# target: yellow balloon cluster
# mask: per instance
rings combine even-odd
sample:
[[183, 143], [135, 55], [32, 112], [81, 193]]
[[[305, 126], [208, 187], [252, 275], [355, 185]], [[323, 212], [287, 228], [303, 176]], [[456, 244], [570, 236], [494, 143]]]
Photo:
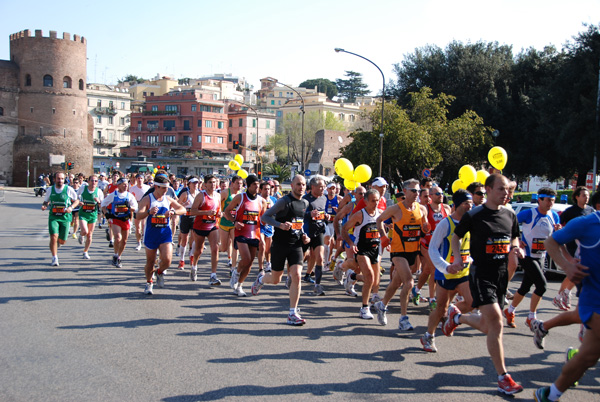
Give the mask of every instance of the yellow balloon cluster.
[[361, 183], [367, 182], [371, 178], [372, 174], [372, 170], [368, 165], [364, 164], [357, 166], [355, 170], [352, 164], [347, 158], [341, 158], [336, 161], [335, 166], [335, 171], [337, 175], [344, 179], [344, 186], [350, 190], [354, 190]]
[[244, 157], [240, 154], [236, 154], [238, 155], [235, 155], [234, 159], [230, 161], [228, 165], [229, 169], [233, 170], [234, 171], [238, 171], [237, 174], [244, 179], [248, 177], [248, 173], [244, 168], [243, 170], [241, 166], [242, 166], [244, 162]]
[[479, 182], [484, 183], [489, 174], [487, 171], [483, 170], [476, 171], [474, 167], [470, 165], [465, 165], [460, 168], [458, 176], [460, 177], [452, 183], [452, 191], [453, 193], [460, 189], [466, 189], [471, 183], [475, 182]]

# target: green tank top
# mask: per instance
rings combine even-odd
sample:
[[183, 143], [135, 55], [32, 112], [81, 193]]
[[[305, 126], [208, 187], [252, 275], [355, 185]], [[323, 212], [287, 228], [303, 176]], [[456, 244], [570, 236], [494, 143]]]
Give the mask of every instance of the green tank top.
[[97, 198], [98, 194], [98, 188], [95, 189], [94, 192], [90, 193], [87, 187], [82, 191], [81, 200], [80, 215], [92, 218], [97, 216], [97, 204], [94, 198]]
[[[228, 189], [228, 196], [226, 199], [222, 199], [221, 211], [224, 211], [235, 196], [236, 195], [232, 195], [230, 189]], [[224, 216], [220, 218], [220, 226], [222, 226], [228, 228], [234, 227], [234, 223], [228, 220], [224, 217]]]
[[68, 195], [68, 185], [64, 184], [62, 192], [58, 193], [57, 194], [55, 186], [51, 186], [51, 193], [49, 199], [49, 218], [55, 220], [61, 220], [70, 221], [72, 218], [71, 213], [69, 213], [65, 210], [71, 205], [71, 201]]

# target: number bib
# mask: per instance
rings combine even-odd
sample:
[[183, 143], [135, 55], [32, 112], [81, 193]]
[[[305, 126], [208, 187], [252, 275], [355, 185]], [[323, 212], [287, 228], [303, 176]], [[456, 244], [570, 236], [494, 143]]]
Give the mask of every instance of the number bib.
[[54, 216], [62, 216], [66, 214], [66, 208], [67, 208], [65, 203], [54, 203], [53, 202], [51, 211]]
[[546, 239], [542, 238], [533, 238], [532, 241], [531, 252], [535, 254], [542, 254], [546, 249], [544, 243]]
[[250, 211], [246, 210], [243, 214], [242, 221], [245, 225], [257, 225], [258, 223], [258, 214], [260, 214], [256, 211]]
[[159, 228], [163, 228], [167, 227], [169, 222], [169, 218], [165, 215], [155, 215], [151, 217], [151, 223], [152, 227]]
[[404, 225], [402, 229], [402, 240], [406, 242], [414, 242], [419, 240], [421, 236], [421, 225]]
[[493, 259], [504, 259], [507, 254], [509, 253], [510, 249], [510, 238], [488, 238], [486, 244], [486, 254]]
[[82, 205], [82, 211], [92, 213], [90, 212], [94, 212], [96, 209], [96, 203], [94, 202], [89, 201], [85, 200]]
[[303, 226], [303, 219], [301, 218], [292, 218], [292, 223], [291, 221], [292, 227], [291, 229], [295, 231], [298, 230], [302, 230]]

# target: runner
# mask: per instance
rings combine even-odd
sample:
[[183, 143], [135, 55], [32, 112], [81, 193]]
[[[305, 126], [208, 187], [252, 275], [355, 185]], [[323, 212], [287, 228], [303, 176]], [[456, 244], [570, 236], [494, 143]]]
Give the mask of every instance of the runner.
[[380, 238], [376, 221], [381, 212], [377, 209], [380, 197], [380, 193], [375, 189], [371, 189], [366, 192], [365, 198], [367, 199], [366, 207], [353, 214], [345, 224], [342, 231], [342, 236], [346, 242], [351, 243], [352, 241], [348, 232], [349, 228], [354, 228], [355, 238], [353, 242], [353, 251], [357, 262], [360, 268], [363, 283], [362, 290], [362, 307], [359, 313], [360, 319], [372, 319], [374, 318], [369, 309], [369, 299], [371, 295], [371, 289], [378, 286], [380, 278], [379, 253]]
[[324, 240], [325, 248], [325, 254], [324, 261], [329, 263], [330, 270], [333, 270], [335, 265], [335, 259], [331, 257], [334, 255], [333, 251], [336, 247], [335, 231], [333, 226], [333, 220], [337, 212], [341, 198], [338, 194], [336, 183], [332, 182], [327, 185], [327, 197], [325, 209], [326, 213], [329, 215], [329, 219], [327, 223]]
[[[111, 177], [110, 183], [105, 187], [104, 192], [104, 198], [106, 199], [108, 195], [116, 191], [118, 186], [117, 183], [123, 176], [122, 172], [118, 171], [114, 171]], [[109, 241], [109, 247], [114, 248], [114, 238], [112, 226], [110, 222], [111, 221], [109, 217], [105, 217], [109, 220], [108, 224], [108, 228], [106, 229], [106, 233], [107, 241]], [[128, 183], [125, 181], [126, 185]], [[109, 209], [111, 207], [109, 204]]]
[[121, 257], [126, 245], [129, 233], [130, 225], [130, 218], [133, 212], [137, 210], [138, 205], [134, 195], [127, 191], [128, 184], [126, 178], [119, 178], [117, 181], [117, 186], [116, 190], [105, 197], [101, 204], [102, 210], [109, 220], [109, 224], [114, 241], [114, 253], [112, 261], [112, 265], [118, 268], [122, 267]]
[[158, 269], [156, 270], [157, 282], [158, 287], [164, 288], [164, 271], [170, 267], [172, 255], [172, 232], [169, 223], [169, 219], [176, 214], [182, 215], [186, 213], [185, 208], [179, 204], [176, 200], [166, 195], [169, 186], [167, 177], [156, 175], [154, 183], [155, 191], [143, 197], [139, 205], [139, 209], [137, 213], [138, 219], [147, 219], [145, 232], [143, 237], [146, 250], [145, 276], [147, 281], [144, 293], [151, 295], [153, 294], [153, 275], [158, 250], [161, 256]]
[[[265, 270], [270, 271], [271, 269], [271, 249], [272, 239], [274, 232], [274, 228], [270, 225], [263, 224], [261, 220], [261, 241], [258, 254], [258, 259], [259, 271]], [[270, 195], [271, 189], [271, 182], [261, 182], [260, 187], [260, 196], [266, 201], [267, 209], [271, 208], [277, 200], [276, 198]]]
[[46, 192], [45, 199], [40, 210], [44, 211], [50, 207], [48, 224], [50, 237], [49, 247], [52, 255], [51, 266], [59, 266], [59, 262], [57, 252], [58, 248], [65, 243], [68, 237], [70, 224], [72, 219], [72, 211], [79, 203], [77, 195], [73, 188], [65, 184], [65, 174], [61, 172], [57, 172], [54, 176], [54, 185]]
[[384, 221], [392, 218], [394, 235], [392, 239], [390, 256], [395, 269], [391, 274], [391, 279], [381, 303], [377, 303], [378, 315], [387, 312], [387, 306], [402, 284], [402, 289], [400, 294], [401, 310], [401, 317], [399, 321], [399, 329], [403, 331], [414, 330], [409, 320], [407, 311], [410, 292], [414, 284], [411, 270], [415, 267], [420, 248], [420, 239], [423, 233], [429, 232], [429, 224], [427, 220], [427, 212], [425, 207], [416, 202], [419, 191], [419, 181], [415, 179], [409, 179], [402, 184], [406, 198], [387, 209], [377, 218], [377, 225], [382, 241], [382, 246], [386, 247], [390, 242], [384, 228]]
[[[240, 259], [236, 269], [233, 269], [232, 276], [230, 280], [230, 286], [239, 297], [247, 296], [243, 289], [243, 284], [250, 271], [253, 262], [256, 256], [260, 241], [260, 218], [266, 208], [266, 201], [258, 196], [259, 181], [256, 175], [251, 174], [246, 179], [247, 189], [245, 193], [237, 194], [225, 210], [224, 214], [227, 219], [235, 223], [234, 238], [234, 247], [239, 250], [240, 255]], [[236, 210], [235, 218], [231, 213]]]
[[193, 282], [197, 280], [197, 266], [199, 259], [203, 252], [205, 239], [208, 238], [211, 254], [211, 273], [209, 281], [209, 286], [220, 286], [221, 282], [216, 276], [219, 253], [219, 241], [218, 220], [221, 216], [221, 212], [220, 208], [221, 202], [220, 194], [216, 190], [216, 177], [210, 174], [203, 177], [206, 190], [199, 192], [195, 198], [189, 215], [196, 217], [193, 226], [193, 235], [195, 246], [193, 249], [193, 262], [190, 273], [190, 278]]
[[315, 279], [314, 294], [318, 296], [324, 296], [325, 293], [321, 284], [325, 249], [324, 244], [324, 238], [326, 223], [329, 219], [329, 215], [325, 212], [327, 197], [324, 195], [325, 183], [323, 176], [316, 175], [309, 182], [311, 193], [303, 196], [309, 203], [304, 219], [304, 231], [309, 237], [311, 241], [310, 244], [304, 247], [310, 254], [306, 274], [304, 278], [305, 283], [312, 281], [310, 276], [314, 268], [315, 274]]
[[[458, 292], [464, 299], [456, 306], [462, 311], [467, 312], [471, 310], [472, 297], [470, 293], [468, 279], [470, 263], [469, 249], [470, 243], [468, 233], [461, 243], [461, 253], [463, 265], [460, 270], [450, 267], [454, 260], [451, 245], [451, 240], [456, 226], [464, 214], [472, 209], [472, 196], [465, 190], [459, 189], [453, 194], [454, 212], [436, 224], [436, 227], [429, 241], [428, 253], [431, 261], [435, 268], [434, 276], [437, 282], [436, 293], [437, 307], [430, 313], [426, 332], [420, 340], [424, 350], [428, 352], [437, 352], [435, 341], [435, 329], [442, 318], [446, 315], [450, 302]], [[384, 311], [381, 307], [378, 311]], [[382, 321], [378, 313], [378, 318]]]
[[193, 242], [189, 242], [190, 238], [189, 234], [194, 224], [195, 217], [191, 215], [191, 209], [195, 199], [199, 193], [198, 189], [198, 185], [200, 182], [198, 177], [192, 174], [187, 181], [189, 186], [184, 189], [179, 197], [178, 201], [186, 210], [186, 214], [181, 216], [180, 223], [179, 246], [179, 255], [180, 259], [178, 269], [184, 270], [185, 262], [186, 247], [190, 244], [190, 260], [191, 266], [194, 266], [194, 257]]
[[474, 182], [467, 186], [467, 191], [472, 195], [473, 201], [473, 206], [474, 208], [485, 203], [486, 199], [486, 191], [485, 187], [482, 183], [478, 182]]
[[556, 191], [547, 187], [543, 187], [538, 190], [538, 208], [521, 211], [516, 218], [522, 225], [522, 239], [521, 243], [524, 247], [526, 255], [521, 264], [524, 272], [521, 286], [515, 294], [511, 304], [503, 313], [507, 320], [507, 325], [512, 328], [516, 328], [515, 319], [515, 312], [516, 308], [535, 283], [535, 290], [530, 299], [530, 311], [525, 323], [532, 330], [531, 324], [536, 318], [537, 307], [546, 290], [547, 282], [542, 268], [543, 260], [546, 254], [543, 242], [556, 230], [561, 229], [558, 214], [551, 210], [556, 196]]
[[[537, 402], [557, 401], [567, 389], [575, 384], [583, 375], [587, 369], [596, 365], [600, 356], [600, 285], [600, 212], [597, 211], [591, 214], [573, 219], [561, 230], [554, 233], [545, 242], [547, 251], [555, 262], [566, 272], [567, 276], [573, 283], [582, 285], [578, 306], [580, 319], [587, 329], [578, 353], [569, 353], [572, 349], [567, 350], [567, 362], [563, 367], [560, 375], [550, 387], [542, 387], [535, 391], [534, 396]], [[581, 262], [566, 257], [559, 246], [575, 240], [579, 241]], [[599, 202], [599, 194], [595, 193], [592, 200], [593, 206]]]
[[297, 174], [292, 181], [292, 188], [291, 192], [277, 201], [274, 206], [266, 211], [261, 218], [262, 223], [274, 227], [275, 233], [273, 237], [272, 252], [272, 271], [265, 271], [259, 274], [252, 287], [252, 294], [257, 295], [264, 284], [277, 284], [281, 281], [286, 261], [288, 265], [289, 291], [289, 312], [286, 324], [298, 326], [304, 325], [307, 321], [301, 317], [298, 305], [301, 288], [301, 274], [304, 254], [302, 246], [309, 243], [310, 239], [303, 231], [303, 221], [308, 205], [308, 201], [302, 197], [306, 188], [306, 182], [303, 176]]
[[[79, 215], [80, 205], [73, 208], [72, 215], [71, 230], [72, 236], [75, 240], [78, 238], [79, 224]], [[82, 186], [79, 177], [77, 177], [72, 180], [71, 186], [77, 194]]]
[[[135, 177], [135, 185], [131, 186], [129, 190], [135, 197], [137, 202], [139, 203], [143, 197], [150, 188], [150, 186], [144, 184], [144, 174], [138, 173]], [[142, 234], [144, 230], [145, 224], [145, 220], [137, 218], [136, 212], [134, 214], [135, 236], [136, 236], [137, 244], [135, 248], [136, 251], [140, 251], [142, 247]]]
[[[237, 266], [238, 252], [233, 246], [234, 223], [230, 221], [224, 216], [220, 219], [219, 226], [220, 245], [219, 252], [227, 252], [228, 262], [228, 267], [232, 272], [234, 264]], [[240, 176], [234, 175], [231, 181], [228, 191], [221, 193], [221, 211], [224, 211], [234, 198], [235, 196], [239, 194], [243, 184], [243, 180]]]
[[98, 212], [100, 205], [104, 198], [104, 194], [98, 187], [98, 177], [94, 174], [89, 177], [87, 186], [81, 186], [78, 193], [78, 199], [80, 200], [81, 206], [79, 217], [80, 221], [80, 228], [79, 243], [82, 244], [85, 238], [85, 242], [83, 256], [84, 259], [90, 259], [89, 251], [92, 241], [95, 224], [98, 218]]
[[460, 324], [466, 324], [486, 334], [488, 349], [498, 376], [498, 391], [510, 395], [521, 392], [524, 388], [515, 382], [507, 372], [505, 365], [502, 338], [503, 327], [502, 313], [508, 282], [508, 258], [511, 248], [523, 258], [523, 251], [519, 247], [519, 226], [515, 214], [508, 209], [502, 207], [508, 196], [508, 180], [500, 174], [492, 174], [486, 179], [485, 190], [488, 196], [486, 203], [465, 214], [455, 229], [451, 244], [454, 256], [454, 262], [448, 269], [460, 269], [462, 265], [460, 249], [460, 240], [470, 232], [470, 250], [473, 260], [470, 271], [470, 288], [473, 299], [472, 308], [478, 308], [481, 314], [472, 314], [462, 315], [459, 309], [452, 305], [448, 310], [448, 317], [443, 326], [443, 331], [446, 336], [451, 336], [455, 328]]

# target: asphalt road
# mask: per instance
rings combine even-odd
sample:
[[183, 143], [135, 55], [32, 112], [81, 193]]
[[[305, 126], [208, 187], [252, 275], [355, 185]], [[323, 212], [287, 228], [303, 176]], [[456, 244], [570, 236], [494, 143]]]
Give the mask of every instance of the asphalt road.
[[[0, 332], [3, 341], [0, 356], [0, 401], [127, 401], [148, 400], [179, 401], [212, 400], [360, 400], [455, 401], [532, 400], [533, 389], [550, 384], [560, 372], [566, 347], [577, 346], [578, 326], [553, 329], [542, 352], [534, 347], [525, 322], [527, 299], [517, 314], [518, 329], [505, 328], [506, 362], [513, 377], [527, 389], [514, 397], [503, 397], [496, 393], [496, 376], [486, 349], [485, 337], [473, 329], [460, 327], [451, 339], [437, 333], [438, 354], [422, 352], [419, 338], [425, 330], [428, 312], [424, 306], [411, 306], [409, 312], [415, 331], [401, 334], [396, 328], [399, 315], [398, 298], [391, 304], [388, 327], [358, 319], [360, 300], [346, 296], [327, 273], [324, 283], [327, 296], [315, 297], [308, 286], [303, 290], [300, 305], [307, 324], [301, 328], [285, 325], [288, 303], [285, 286], [265, 286], [258, 297], [238, 298], [230, 291], [226, 266], [220, 262], [219, 274], [225, 286], [208, 288], [208, 258], [203, 256], [198, 283], [188, 280], [188, 272], [168, 271], [165, 289], [156, 289], [154, 296], [143, 296], [143, 251], [135, 252], [133, 242], [127, 246], [120, 271], [110, 265], [111, 252], [102, 233], [98, 233], [90, 253], [92, 260], [81, 260], [82, 247], [72, 238], [59, 251], [60, 267], [49, 267], [47, 213], [39, 210], [41, 199], [33, 197], [33, 191], [6, 191], [0, 210], [3, 218], [0, 233]], [[599, 401], [598, 367], [589, 370], [576, 389], [569, 391], [561, 401]], [[550, 303], [560, 283], [554, 278], [538, 312], [542, 319], [550, 318], [559, 312]], [[519, 275], [510, 289], [518, 288]], [[257, 274], [253, 271], [247, 290]]]

